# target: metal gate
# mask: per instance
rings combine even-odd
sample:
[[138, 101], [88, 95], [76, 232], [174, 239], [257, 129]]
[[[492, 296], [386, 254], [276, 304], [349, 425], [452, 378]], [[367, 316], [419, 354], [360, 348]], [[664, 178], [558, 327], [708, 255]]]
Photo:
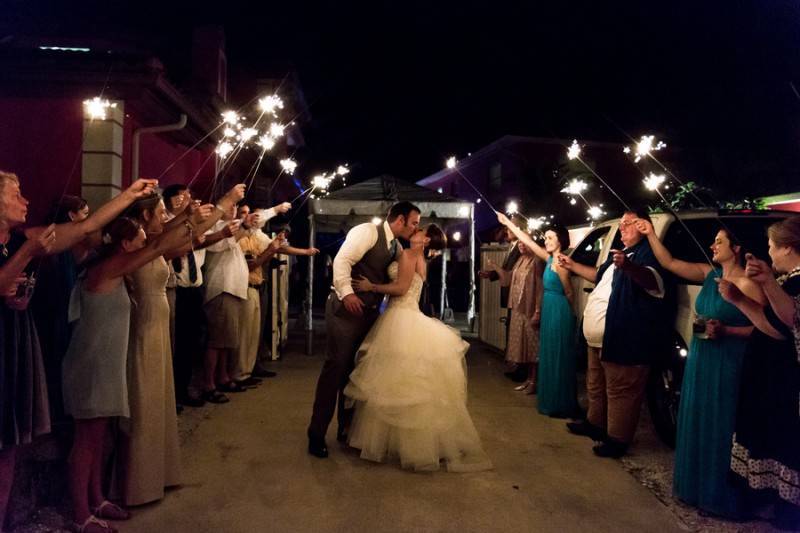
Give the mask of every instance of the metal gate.
[[[481, 278], [480, 287], [479, 337], [483, 342], [504, 352], [506, 343], [507, 315], [506, 309], [500, 306], [501, 283]], [[495, 265], [502, 265], [508, 249], [508, 244], [485, 244], [481, 246], [480, 263], [480, 270], [489, 270], [488, 264], [490, 259]]]

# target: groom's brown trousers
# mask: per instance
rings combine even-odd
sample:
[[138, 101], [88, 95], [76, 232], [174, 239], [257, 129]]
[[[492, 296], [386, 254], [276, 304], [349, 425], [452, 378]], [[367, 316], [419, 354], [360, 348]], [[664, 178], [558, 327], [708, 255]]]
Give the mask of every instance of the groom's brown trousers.
[[352, 413], [344, 408], [344, 398], [343, 390], [348, 382], [349, 376], [354, 367], [356, 352], [379, 315], [377, 306], [365, 307], [363, 317], [355, 317], [349, 313], [333, 291], [326, 301], [325, 319], [326, 325], [326, 359], [318, 380], [312, 416], [308, 431], [309, 437], [324, 438], [338, 402], [338, 422], [340, 430], [346, 428], [349, 424]]

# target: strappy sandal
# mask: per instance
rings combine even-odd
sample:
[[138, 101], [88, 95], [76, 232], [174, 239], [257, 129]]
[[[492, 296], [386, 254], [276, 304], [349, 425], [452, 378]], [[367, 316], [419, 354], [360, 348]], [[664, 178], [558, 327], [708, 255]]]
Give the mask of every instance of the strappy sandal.
[[129, 512], [118, 505], [106, 500], [104, 500], [100, 505], [92, 509], [93, 515], [99, 518], [117, 521], [122, 521], [130, 519], [131, 515]]
[[201, 394], [201, 398], [206, 402], [217, 404], [223, 404], [229, 402], [229, 398], [225, 395], [219, 392], [215, 388], [209, 391], [205, 391]]
[[76, 533], [118, 533], [118, 530], [112, 527], [105, 521], [99, 519], [93, 515], [91, 515], [81, 524], [73, 523], [72, 528]]

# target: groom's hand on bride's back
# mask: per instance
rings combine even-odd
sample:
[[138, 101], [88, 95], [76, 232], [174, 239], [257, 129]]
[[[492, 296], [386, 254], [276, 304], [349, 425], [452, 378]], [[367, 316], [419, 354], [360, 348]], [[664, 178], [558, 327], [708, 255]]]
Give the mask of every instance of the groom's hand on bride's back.
[[350, 314], [354, 315], [359, 317], [363, 315], [363, 311], [364, 305], [363, 301], [355, 294], [349, 294], [343, 298], [342, 302], [344, 306]]

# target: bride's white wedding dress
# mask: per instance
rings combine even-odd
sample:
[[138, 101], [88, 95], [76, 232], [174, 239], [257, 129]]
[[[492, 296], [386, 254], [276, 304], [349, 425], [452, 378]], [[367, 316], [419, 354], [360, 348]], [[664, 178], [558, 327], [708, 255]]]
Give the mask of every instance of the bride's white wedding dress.
[[[362, 459], [381, 462], [398, 457], [403, 468], [424, 471], [438, 470], [442, 460], [450, 472], [466, 472], [492, 469], [491, 462], [483, 450], [479, 437], [466, 407], [467, 389], [465, 354], [469, 346], [454, 329], [423, 314], [417, 307], [424, 280], [415, 272], [409, 289], [405, 295], [391, 298], [385, 311], [376, 322], [359, 350], [355, 369], [345, 390], [345, 394], [356, 401], [356, 410], [349, 434], [349, 445], [360, 450]], [[389, 277], [397, 279], [398, 266], [395, 261], [389, 268]]]

